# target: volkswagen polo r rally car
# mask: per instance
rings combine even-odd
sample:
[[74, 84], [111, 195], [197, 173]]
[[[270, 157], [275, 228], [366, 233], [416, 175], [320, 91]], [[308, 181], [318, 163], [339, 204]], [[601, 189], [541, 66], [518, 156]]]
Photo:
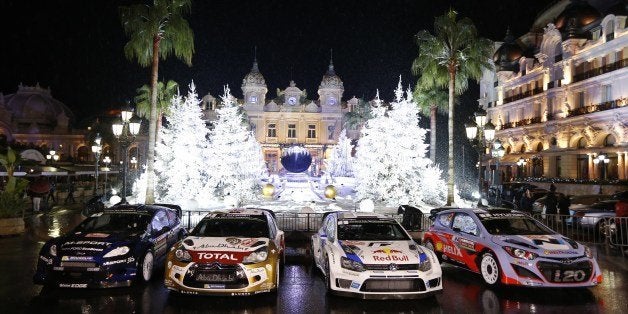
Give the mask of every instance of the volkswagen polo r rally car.
[[480, 274], [488, 286], [497, 284], [540, 287], [588, 287], [597, 285], [602, 282], [602, 273], [589, 248], [550, 229], [538, 221], [521, 212], [508, 209], [453, 209], [439, 212], [430, 228], [424, 235], [424, 245], [435, 251], [440, 259]]
[[118, 205], [91, 215], [66, 235], [46, 241], [40, 252], [34, 282], [39, 284], [64, 288], [101, 288], [127, 286], [134, 282], [148, 281], [152, 277], [154, 265], [163, 261], [169, 247], [187, 234], [180, 224], [181, 210], [177, 205]]
[[434, 252], [416, 244], [400, 224], [393, 219], [370, 213], [334, 212], [326, 215], [318, 232], [311, 237], [312, 253], [315, 265], [322, 271], [328, 291], [333, 294], [369, 299], [396, 299], [425, 297], [442, 291], [441, 268]]
[[274, 215], [271, 211], [260, 209], [234, 209], [224, 212], [213, 212], [204, 217], [185, 239], [176, 244], [168, 254], [165, 277], [165, 286], [172, 291], [187, 294], [228, 295], [249, 295], [267, 292], [277, 291], [279, 284], [279, 276], [284, 257], [284, 233], [278, 229]]

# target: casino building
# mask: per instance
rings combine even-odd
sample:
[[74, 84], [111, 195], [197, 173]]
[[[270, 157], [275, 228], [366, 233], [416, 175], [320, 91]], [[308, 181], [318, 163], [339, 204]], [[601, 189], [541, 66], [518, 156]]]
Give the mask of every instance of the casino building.
[[[357, 104], [358, 100], [354, 97], [346, 102], [342, 101], [344, 90], [343, 81], [336, 75], [332, 60], [318, 87], [318, 100], [307, 99], [305, 91], [296, 86], [293, 80], [284, 90], [278, 90], [277, 98], [269, 99], [268, 92], [268, 86], [255, 60], [251, 70], [244, 78], [241, 86], [243, 99], [237, 100], [247, 114], [250, 127], [262, 147], [265, 160], [270, 173], [277, 173], [283, 170], [280, 160], [286, 149], [295, 145], [303, 147], [308, 150], [312, 158], [312, 166], [311, 171], [318, 173], [324, 166], [323, 162], [325, 155], [336, 144], [343, 125], [344, 114]], [[203, 98], [203, 106], [205, 118], [209, 121], [215, 119], [217, 102], [210, 94]]]
[[480, 106], [487, 111], [487, 117], [496, 127], [495, 138], [500, 140], [506, 152], [499, 165], [499, 172], [496, 172], [496, 158], [487, 157], [483, 162], [487, 177], [498, 181], [496, 173], [500, 173], [503, 180], [528, 177], [554, 179], [558, 181], [628, 180], [628, 38], [626, 2], [620, 1], [607, 1], [561, 0], [539, 15], [528, 33], [515, 37], [508, 30], [503, 41], [495, 43], [494, 69], [485, 71], [480, 83]]

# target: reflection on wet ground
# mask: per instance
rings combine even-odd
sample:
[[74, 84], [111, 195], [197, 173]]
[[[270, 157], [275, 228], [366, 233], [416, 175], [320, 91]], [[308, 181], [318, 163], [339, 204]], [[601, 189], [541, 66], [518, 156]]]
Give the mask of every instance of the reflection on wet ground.
[[[628, 264], [626, 259], [611, 251], [610, 255], [598, 250], [598, 260], [604, 273], [604, 281], [600, 286], [589, 289], [553, 289], [507, 288], [490, 289], [483, 284], [480, 276], [452, 266], [444, 266], [444, 293], [427, 299], [407, 301], [365, 301], [327, 295], [319, 272], [314, 270], [307, 256], [297, 254], [306, 250], [292, 250], [285, 268], [278, 293], [248, 297], [219, 297], [185, 296], [169, 292], [162, 284], [163, 277], [162, 270], [148, 285], [102, 290], [43, 289], [32, 284], [32, 278], [39, 249], [45, 240], [53, 234], [66, 232], [83, 219], [74, 211], [61, 211], [33, 217], [29, 220], [29, 230], [24, 236], [0, 238], [0, 270], [0, 300], [5, 312], [68, 313], [274, 313], [388, 313], [392, 312], [409, 313], [570, 313], [624, 313], [628, 305]], [[51, 228], [58, 231], [49, 232]]]

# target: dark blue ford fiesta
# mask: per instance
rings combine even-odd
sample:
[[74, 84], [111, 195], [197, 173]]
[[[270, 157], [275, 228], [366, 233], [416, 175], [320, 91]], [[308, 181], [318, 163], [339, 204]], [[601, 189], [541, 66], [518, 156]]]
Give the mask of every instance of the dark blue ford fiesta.
[[187, 234], [180, 222], [181, 210], [177, 205], [157, 204], [155, 205], [118, 205], [92, 215], [67, 234], [47, 241], [40, 251], [34, 282], [45, 286], [67, 288], [99, 288], [128, 286], [132, 283], [150, 281], [154, 266], [163, 261], [168, 249]]

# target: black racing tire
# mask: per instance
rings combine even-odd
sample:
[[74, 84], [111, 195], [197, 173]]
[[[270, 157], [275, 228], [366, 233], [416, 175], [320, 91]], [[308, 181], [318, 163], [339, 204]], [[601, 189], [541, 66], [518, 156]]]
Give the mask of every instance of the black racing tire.
[[480, 258], [478, 267], [481, 275], [483, 279], [486, 284], [492, 287], [498, 286], [500, 284], [501, 276], [501, 270], [498, 259], [496, 258], [494, 254], [490, 252], [486, 252]]
[[152, 252], [148, 250], [141, 259], [138, 264], [137, 277], [139, 282], [145, 283], [150, 281], [153, 275], [154, 269], [154, 256]]
[[325, 266], [325, 270], [324, 277], [323, 277], [325, 282], [326, 290], [328, 293], [332, 291], [331, 287], [332, 287], [331, 283], [330, 268], [329, 261], [330, 260], [326, 259]]

